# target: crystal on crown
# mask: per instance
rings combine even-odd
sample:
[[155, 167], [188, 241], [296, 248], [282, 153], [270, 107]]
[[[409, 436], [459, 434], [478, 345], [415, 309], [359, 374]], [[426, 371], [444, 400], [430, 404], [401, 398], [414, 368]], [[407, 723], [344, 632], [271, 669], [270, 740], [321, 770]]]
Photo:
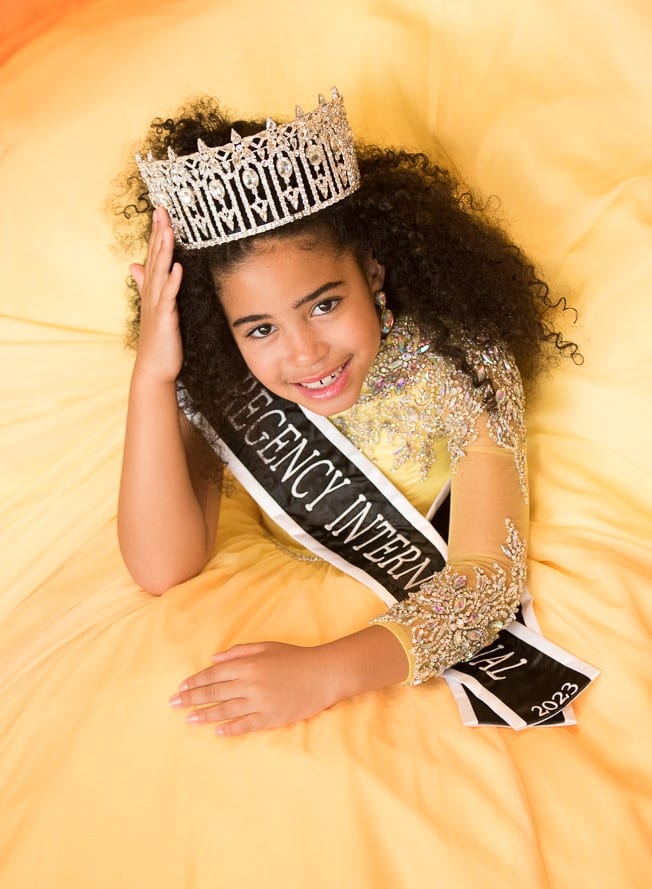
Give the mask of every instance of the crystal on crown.
[[278, 124], [268, 118], [264, 130], [251, 136], [242, 136], [232, 129], [230, 144], [210, 148], [199, 139], [196, 154], [177, 156], [170, 147], [167, 160], [154, 160], [150, 152], [146, 159], [136, 154], [140, 175], [147, 186], [152, 204], [167, 208], [178, 243], [189, 249], [197, 249], [236, 240], [269, 231], [316, 212], [346, 198], [358, 188], [360, 180], [353, 139], [340, 93], [334, 87], [330, 103], [320, 94], [318, 107], [307, 114], [297, 105], [295, 119], [285, 124]]

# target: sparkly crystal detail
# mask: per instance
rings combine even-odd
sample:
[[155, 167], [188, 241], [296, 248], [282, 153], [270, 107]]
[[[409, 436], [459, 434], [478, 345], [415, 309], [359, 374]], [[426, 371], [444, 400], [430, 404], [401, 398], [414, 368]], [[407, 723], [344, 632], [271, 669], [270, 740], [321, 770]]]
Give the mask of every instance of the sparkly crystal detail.
[[164, 206], [169, 213], [177, 241], [190, 250], [228, 242], [271, 230], [316, 212], [345, 198], [358, 188], [360, 181], [353, 139], [341, 96], [334, 87], [331, 102], [321, 97], [317, 108], [307, 114], [297, 108], [297, 118], [284, 125], [268, 120], [264, 131], [244, 137], [232, 130], [231, 144], [210, 148], [199, 140], [197, 153], [177, 157], [170, 149], [167, 160], [154, 160], [149, 153], [146, 159], [136, 154], [137, 165], [154, 206]]
[[494, 640], [502, 627], [512, 621], [519, 605], [526, 574], [526, 544], [510, 519], [506, 519], [507, 539], [502, 548], [510, 562], [509, 571], [496, 561], [491, 572], [477, 566], [469, 569], [472, 579], [449, 565], [403, 601], [393, 606], [384, 614], [374, 619], [372, 623], [394, 623], [411, 628], [414, 665], [413, 679], [410, 684], [418, 684], [438, 675], [454, 664], [469, 658]]
[[312, 144], [307, 148], [306, 155], [309, 161], [313, 166], [317, 166], [322, 162], [323, 156], [321, 149], [316, 145]]
[[285, 157], [280, 157], [276, 165], [278, 173], [285, 179], [288, 179], [292, 174], [293, 169], [290, 161]]
[[222, 201], [225, 197], [226, 191], [222, 183], [216, 180], [209, 183], [208, 188], [210, 195], [218, 201]]
[[254, 170], [250, 168], [246, 168], [242, 175], [242, 179], [243, 183], [247, 188], [251, 190], [256, 189], [260, 181], [258, 175]]
[[[513, 452], [523, 498], [527, 501], [526, 443], [524, 421], [524, 397], [520, 377], [510, 356], [500, 346], [475, 343], [469, 339], [461, 339], [469, 364], [474, 367], [479, 378], [486, 381], [482, 387], [474, 386], [470, 375], [455, 367], [453, 361], [432, 351], [429, 338], [409, 319], [398, 319], [385, 339], [367, 376], [359, 399], [352, 408], [331, 418], [336, 427], [373, 461], [378, 447], [382, 442], [390, 444], [394, 451], [394, 471], [409, 461], [418, 464], [423, 478], [428, 475], [435, 458], [435, 441], [446, 438], [453, 472], [471, 443], [478, 438], [478, 418], [486, 417], [488, 432], [494, 442]], [[490, 410], [486, 404], [493, 384], [494, 406]]]

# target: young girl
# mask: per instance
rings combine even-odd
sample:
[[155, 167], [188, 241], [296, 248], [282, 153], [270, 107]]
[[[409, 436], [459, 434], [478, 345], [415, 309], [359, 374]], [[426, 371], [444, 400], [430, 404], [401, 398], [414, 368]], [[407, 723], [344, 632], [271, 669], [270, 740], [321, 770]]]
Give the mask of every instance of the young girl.
[[[341, 98], [334, 90], [332, 99], [287, 124], [228, 120], [213, 100], [198, 101], [173, 119], [154, 121], [140, 168], [153, 209], [145, 264], [130, 266], [140, 296], [133, 334], [139, 345], [131, 384], [119, 508], [119, 538], [124, 559], [135, 581], [156, 595], [200, 573], [213, 553], [221, 502], [242, 501], [244, 487], [265, 513], [259, 535], [273, 544], [266, 583], [281, 589], [294, 582], [299, 562], [311, 564], [304, 596], [337, 595], [338, 573], [343, 570], [374, 590], [388, 607], [370, 623], [318, 645], [287, 644], [280, 639], [246, 642], [212, 655], [212, 663], [182, 682], [169, 701], [193, 724], [210, 723], [221, 736], [241, 734], [304, 720], [353, 695], [399, 683], [419, 684], [444, 672], [477, 718], [493, 703], [497, 721], [535, 722], [550, 713], [496, 700], [496, 686], [529, 661], [517, 647], [507, 653], [505, 629], [516, 617], [525, 587], [528, 510], [522, 378], [529, 383], [552, 350], [576, 357], [578, 347], [564, 341], [551, 320], [555, 307], [527, 259], [442, 169], [424, 155], [353, 144]], [[559, 710], [584, 686], [575, 677], [558, 680]], [[141, 193], [134, 205], [148, 222], [151, 204]], [[531, 631], [519, 624], [518, 644], [534, 644]], [[323, 584], [324, 562], [334, 566]]]

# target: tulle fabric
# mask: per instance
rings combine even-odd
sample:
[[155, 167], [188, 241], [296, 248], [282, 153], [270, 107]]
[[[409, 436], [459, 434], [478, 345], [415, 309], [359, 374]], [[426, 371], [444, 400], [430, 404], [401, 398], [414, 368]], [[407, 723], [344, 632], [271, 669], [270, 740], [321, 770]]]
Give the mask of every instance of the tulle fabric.
[[[346, 701], [310, 721], [237, 740], [216, 738], [209, 728], [192, 728], [166, 702], [181, 679], [206, 665], [211, 653], [238, 642], [274, 639], [310, 646], [354, 630], [385, 608], [376, 596], [325, 563], [307, 563], [291, 557], [264, 536], [257, 507], [239, 490], [224, 502], [219, 535], [220, 555], [203, 575], [154, 600], [127, 583], [119, 568], [112, 526], [104, 528], [64, 567], [6, 625], [2, 721], [7, 728], [0, 743], [5, 807], [12, 815], [3, 837], [2, 878], [8, 885], [111, 887], [116, 884], [207, 887], [226, 880], [238, 885], [354, 885], [374, 887], [409, 885], [443, 865], [494, 886], [480, 862], [468, 862], [469, 816], [491, 823], [492, 855], [510, 856], [507, 837], [527, 823], [527, 806], [506, 753], [508, 734], [464, 729], [443, 681], [415, 688], [394, 688]], [[526, 882], [539, 868], [535, 836], [521, 837], [521, 857], [510, 865]], [[556, 737], [544, 731], [546, 744], [573, 743], [566, 732]], [[102, 570], [103, 580], [90, 586], [83, 578]]]

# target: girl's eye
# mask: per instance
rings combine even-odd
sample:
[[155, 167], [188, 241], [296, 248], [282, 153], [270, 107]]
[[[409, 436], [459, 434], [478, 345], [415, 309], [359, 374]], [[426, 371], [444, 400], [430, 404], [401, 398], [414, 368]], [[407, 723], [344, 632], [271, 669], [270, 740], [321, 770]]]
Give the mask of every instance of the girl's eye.
[[328, 298], [317, 303], [313, 308], [312, 314], [320, 315], [327, 314], [333, 311], [334, 309], [341, 300], [334, 298]]
[[264, 338], [270, 335], [273, 331], [273, 325], [269, 324], [263, 324], [258, 326], [247, 332], [247, 337], [254, 338]]

